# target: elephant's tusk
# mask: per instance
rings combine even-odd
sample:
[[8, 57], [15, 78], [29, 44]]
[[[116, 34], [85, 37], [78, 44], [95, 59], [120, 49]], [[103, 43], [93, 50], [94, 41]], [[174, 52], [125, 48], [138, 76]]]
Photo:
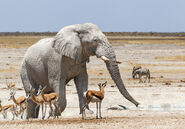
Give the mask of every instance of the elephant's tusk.
[[[104, 61], [109, 61], [109, 59], [107, 57], [103, 56], [101, 56], [101, 59]], [[116, 63], [121, 64], [123, 62], [119, 61], [116, 61]]]
[[101, 56], [101, 59], [106, 62], [110, 60], [106, 57], [104, 56], [103, 56]]
[[117, 64], [121, 64], [123, 62], [119, 61], [116, 61]]

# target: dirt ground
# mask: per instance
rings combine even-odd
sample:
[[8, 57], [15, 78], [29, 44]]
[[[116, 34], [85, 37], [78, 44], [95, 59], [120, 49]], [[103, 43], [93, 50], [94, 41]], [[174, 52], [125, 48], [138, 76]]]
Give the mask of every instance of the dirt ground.
[[[38, 119], [28, 120], [17, 118], [15, 120], [11, 120], [12, 116], [9, 112], [7, 119], [3, 119], [2, 114], [0, 114], [0, 128], [44, 128], [88, 128], [110, 128], [141, 129], [145, 128], [150, 129], [172, 129], [176, 128], [181, 129], [185, 128], [185, 53], [185, 46], [181, 44], [176, 44], [174, 39], [174, 43], [167, 44], [165, 41], [157, 43], [144, 43], [146, 44], [138, 43], [113, 43], [113, 47], [116, 53], [118, 60], [122, 62], [119, 66], [121, 75], [128, 91], [136, 100], [140, 102], [140, 106], [136, 108], [133, 104], [128, 101], [121, 95], [111, 79], [104, 63], [104, 62], [94, 57], [90, 57], [90, 63], [88, 63], [89, 85], [89, 89], [99, 90], [97, 84], [100, 82], [108, 81], [108, 85], [105, 89], [105, 97], [102, 104], [102, 113], [103, 119], [95, 119], [95, 115], [96, 111], [95, 104], [90, 104], [90, 108], [94, 111], [94, 114], [87, 114], [87, 120], [81, 120], [81, 115], [79, 115], [78, 96], [73, 81], [69, 82], [67, 86], [67, 106], [60, 119], [51, 119], [41, 120], [41, 113]], [[2, 105], [10, 104], [14, 102], [8, 101], [9, 97], [9, 92], [7, 89], [6, 83], [12, 82], [16, 82], [16, 97], [23, 95], [25, 95], [19, 74], [20, 66], [27, 48], [18, 48], [0, 48], [0, 98], [2, 101]], [[150, 69], [151, 75], [151, 83], [139, 83], [139, 80], [133, 80], [131, 76], [132, 68], [137, 65]], [[128, 109], [122, 109], [119, 105], [125, 106]], [[116, 106], [117, 110], [109, 109]]]

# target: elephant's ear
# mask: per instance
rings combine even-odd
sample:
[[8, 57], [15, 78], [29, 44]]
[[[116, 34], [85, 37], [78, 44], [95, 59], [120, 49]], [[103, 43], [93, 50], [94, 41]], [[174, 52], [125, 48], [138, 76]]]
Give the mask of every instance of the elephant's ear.
[[61, 33], [59, 32], [55, 37], [54, 41], [53, 42], [53, 47], [59, 54], [69, 57], [73, 59], [78, 63], [80, 63], [82, 60], [82, 47], [81, 42], [79, 36], [80, 35], [76, 32], [71, 32]]

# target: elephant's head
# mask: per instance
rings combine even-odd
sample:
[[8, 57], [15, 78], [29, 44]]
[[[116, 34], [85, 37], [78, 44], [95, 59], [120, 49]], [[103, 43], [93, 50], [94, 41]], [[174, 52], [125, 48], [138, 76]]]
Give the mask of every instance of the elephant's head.
[[113, 49], [111, 45], [108, 41], [106, 37], [98, 27], [97, 25], [90, 23], [86, 23], [84, 24], [78, 24], [65, 27], [56, 34], [54, 41], [53, 46], [56, 50], [59, 53], [73, 59], [78, 63], [81, 63], [88, 60], [90, 55], [91, 56], [97, 56], [97, 58], [100, 58], [105, 61], [105, 63], [110, 74], [112, 78], [116, 84], [119, 90], [124, 97], [133, 103], [137, 106], [139, 103], [132, 98], [126, 89], [121, 78], [118, 66], [118, 62], [116, 60], [116, 56]]

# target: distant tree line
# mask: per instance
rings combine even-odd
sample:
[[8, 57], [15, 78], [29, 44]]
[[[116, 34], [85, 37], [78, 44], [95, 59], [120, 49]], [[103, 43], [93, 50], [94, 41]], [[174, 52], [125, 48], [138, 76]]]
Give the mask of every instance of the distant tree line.
[[[107, 36], [163, 36], [161, 37], [170, 36], [183, 37], [185, 36], [185, 32], [177, 32], [171, 33], [165, 32], [163, 33], [159, 32], [161, 33], [157, 32], [105, 32], [103, 33]], [[0, 36], [52, 36], [56, 35], [57, 32], [20, 32], [16, 31], [18, 32], [0, 32]]]
[[0, 32], [0, 36], [52, 36], [56, 35], [57, 32]]
[[163, 37], [167, 36], [166, 37], [168, 36], [175, 37], [173, 36], [178, 37], [184, 37], [185, 36], [185, 32], [172, 32], [174, 33], [166, 32], [161, 33], [163, 32], [104, 32], [105, 35], [110, 36], [157, 36], [161, 37], [159, 36]]

